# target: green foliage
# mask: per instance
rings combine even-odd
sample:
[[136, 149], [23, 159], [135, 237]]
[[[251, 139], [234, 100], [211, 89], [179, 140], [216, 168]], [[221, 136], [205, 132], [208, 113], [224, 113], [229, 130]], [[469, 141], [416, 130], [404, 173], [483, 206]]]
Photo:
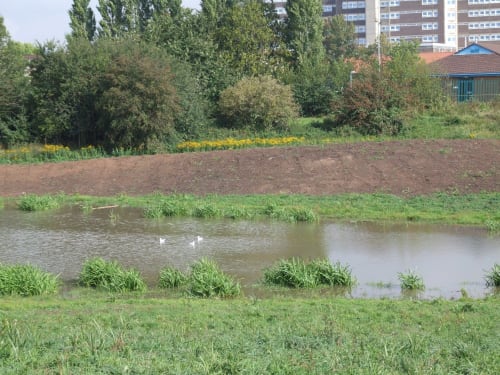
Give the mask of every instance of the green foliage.
[[297, 106], [294, 101], [290, 87], [282, 85], [276, 80], [267, 76], [262, 76], [253, 78], [244, 78], [235, 85], [223, 91], [219, 101], [219, 109], [221, 121], [225, 126], [235, 128], [249, 127], [258, 130], [288, 130], [289, 122], [298, 116]]
[[185, 285], [189, 280], [188, 276], [179, 270], [175, 268], [170, 266], [166, 266], [160, 270], [160, 272], [158, 284], [159, 288], [176, 288]]
[[10, 295], [31, 296], [52, 294], [57, 293], [59, 286], [59, 281], [58, 277], [49, 273], [42, 271], [38, 267], [30, 265], [15, 265], [9, 266], [0, 264], [0, 295]]
[[29, 79], [26, 75], [26, 71], [28, 63], [25, 55], [27, 52], [22, 45], [11, 40], [3, 21], [3, 17], [0, 16], [0, 146], [8, 147], [17, 143], [24, 142], [29, 140], [29, 131], [26, 108], [30, 90]]
[[487, 272], [485, 277], [486, 281], [486, 285], [489, 286], [500, 287], [500, 264], [496, 263], [495, 263], [493, 267], [489, 270]]
[[214, 38], [223, 57], [239, 76], [247, 76], [270, 75], [275, 71], [279, 71], [284, 62], [280, 54], [283, 49], [280, 41], [273, 29], [273, 22], [276, 16], [266, 3], [254, 0], [250, 0], [238, 6], [230, 7], [223, 15], [220, 26], [214, 31]]
[[286, 75], [285, 81], [291, 85], [295, 99], [300, 106], [302, 116], [318, 116], [328, 114], [331, 110], [331, 103], [337, 95], [339, 88], [334, 80], [335, 75], [331, 68], [331, 66], [322, 62], [318, 63], [316, 62], [306, 61], [293, 71]]
[[241, 292], [240, 284], [236, 282], [229, 276], [224, 273], [214, 261], [203, 258], [191, 266], [191, 272], [188, 284], [188, 293], [193, 296], [205, 298], [217, 297], [224, 298], [238, 296]]
[[40, 211], [54, 209], [59, 208], [61, 204], [61, 199], [57, 196], [49, 195], [45, 195], [25, 194], [18, 200], [17, 204], [19, 209], [25, 211]]
[[118, 292], [137, 291], [142, 292], [146, 290], [147, 288], [145, 283], [138, 271], [132, 269], [126, 270], [115, 261], [106, 261], [101, 258], [95, 258], [86, 261], [83, 266], [79, 278], [79, 284], [88, 287], [102, 289], [112, 292]]
[[339, 14], [325, 19], [324, 23], [323, 36], [324, 36], [323, 43], [325, 47], [326, 55], [329, 61], [342, 61], [345, 65], [345, 60], [356, 55], [359, 46], [356, 41], [355, 24], [346, 20], [344, 16]]
[[425, 289], [425, 285], [423, 280], [421, 276], [417, 274], [413, 270], [409, 270], [403, 273], [398, 273], [398, 278], [400, 281], [402, 290], [423, 290]]
[[323, 285], [333, 286], [350, 287], [354, 285], [356, 281], [352, 274], [349, 266], [338, 263], [332, 264], [327, 259], [316, 259], [306, 264], [303, 260], [296, 258], [291, 259], [281, 260], [277, 262], [272, 266], [264, 270], [264, 278], [263, 280], [265, 284], [282, 286], [292, 288], [311, 288]]

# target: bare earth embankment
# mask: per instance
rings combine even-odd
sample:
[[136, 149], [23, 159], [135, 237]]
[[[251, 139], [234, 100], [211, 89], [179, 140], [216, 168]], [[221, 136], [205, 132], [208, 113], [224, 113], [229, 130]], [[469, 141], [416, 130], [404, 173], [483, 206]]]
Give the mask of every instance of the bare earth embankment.
[[298, 194], [321, 195], [345, 193], [389, 193], [402, 196], [409, 196], [443, 192], [476, 193], [484, 191], [500, 191], [500, 140], [409, 140], [404, 141], [360, 143], [319, 146], [250, 149], [97, 159], [84, 161], [25, 165], [0, 165], [0, 196], [9, 197], [32, 193], [37, 194], [59, 193], [107, 196], [123, 193], [130, 195], [142, 195], [154, 192], [168, 193], [217, 194]]

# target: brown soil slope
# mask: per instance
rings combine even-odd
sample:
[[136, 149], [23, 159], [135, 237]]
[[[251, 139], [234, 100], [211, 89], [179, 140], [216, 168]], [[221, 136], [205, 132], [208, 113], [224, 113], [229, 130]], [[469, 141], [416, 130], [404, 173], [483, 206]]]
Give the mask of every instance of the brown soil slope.
[[0, 196], [17, 196], [24, 193], [42, 194], [63, 192], [69, 194], [79, 193], [84, 195], [107, 196], [123, 193], [130, 195], [140, 195], [155, 192], [169, 193], [218, 194], [291, 194], [295, 193], [317, 195], [354, 192], [359, 193], [390, 193], [403, 196], [427, 194], [439, 191], [467, 193], [486, 191], [500, 191], [500, 140], [411, 140], [390, 142], [349, 144], [303, 147], [267, 148], [112, 158], [36, 165], [0, 165]]

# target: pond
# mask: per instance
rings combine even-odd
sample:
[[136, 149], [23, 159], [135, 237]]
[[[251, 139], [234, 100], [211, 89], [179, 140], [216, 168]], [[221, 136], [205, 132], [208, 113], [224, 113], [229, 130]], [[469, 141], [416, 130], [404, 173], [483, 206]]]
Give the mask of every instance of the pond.
[[[463, 289], [472, 297], [483, 297], [492, 291], [485, 287], [484, 275], [496, 262], [500, 262], [500, 238], [488, 235], [485, 230], [467, 227], [415, 224], [390, 224], [322, 222], [314, 224], [293, 224], [271, 221], [245, 221], [180, 218], [155, 220], [143, 218], [140, 209], [100, 209], [87, 212], [76, 206], [54, 211], [29, 213], [7, 207], [0, 211], [0, 263], [7, 264], [30, 263], [59, 276], [62, 280], [70, 283], [76, 280], [84, 262], [94, 256], [117, 261], [125, 267], [133, 267], [139, 270], [150, 286], [155, 286], [161, 268], [168, 264], [184, 270], [202, 257], [207, 257], [216, 261], [224, 271], [239, 280], [249, 296], [259, 288], [251, 287], [260, 281], [264, 269], [280, 259], [299, 257], [306, 260], [325, 257], [331, 261], [349, 265], [358, 283], [349, 294], [356, 298], [400, 297], [401, 293], [397, 273], [413, 270], [422, 276], [426, 285], [422, 298], [459, 298]], [[204, 238], [194, 246], [190, 244], [198, 235]], [[165, 238], [165, 243], [160, 243], [160, 237]]]

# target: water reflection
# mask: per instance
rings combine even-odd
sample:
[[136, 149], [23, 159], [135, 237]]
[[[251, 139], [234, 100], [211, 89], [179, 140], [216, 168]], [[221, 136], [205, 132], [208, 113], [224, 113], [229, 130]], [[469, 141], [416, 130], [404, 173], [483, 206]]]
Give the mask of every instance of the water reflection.
[[[412, 269], [422, 276], [427, 287], [423, 297], [459, 297], [462, 287], [471, 296], [480, 297], [489, 291], [484, 286], [484, 272], [500, 260], [500, 238], [488, 237], [484, 230], [458, 227], [420, 225], [390, 225], [326, 223], [293, 225], [276, 222], [257, 222], [222, 220], [175, 219], [153, 220], [142, 218], [141, 210], [129, 209], [95, 210], [86, 213], [76, 206], [55, 212], [27, 213], [12, 209], [0, 210], [0, 263], [32, 263], [69, 281], [76, 279], [85, 260], [97, 256], [117, 261], [126, 267], [136, 267], [152, 286], [156, 283], [159, 271], [166, 264], [185, 270], [201, 257], [209, 257], [218, 262], [222, 269], [235, 277], [253, 294], [251, 286], [259, 281], [263, 270], [277, 260], [295, 256], [307, 259], [327, 257], [332, 261], [350, 265], [359, 283], [350, 293], [355, 297], [401, 296], [397, 273]], [[199, 234], [205, 239], [193, 247], [189, 243]], [[159, 237], [166, 238], [165, 244], [160, 244]]]

